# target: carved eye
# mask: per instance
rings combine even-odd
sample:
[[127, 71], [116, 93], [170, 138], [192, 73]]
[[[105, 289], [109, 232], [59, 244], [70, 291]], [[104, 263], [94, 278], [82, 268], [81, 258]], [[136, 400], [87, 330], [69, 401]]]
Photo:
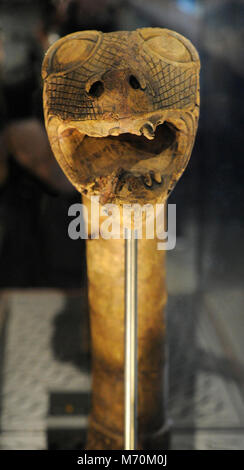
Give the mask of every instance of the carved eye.
[[138, 80], [134, 75], [130, 75], [129, 79], [129, 83], [132, 88], [136, 90], [137, 89], [141, 89], [141, 86]]
[[93, 55], [101, 40], [101, 33], [93, 31], [85, 31], [83, 32], [74, 33], [66, 37], [62, 38], [53, 44], [48, 50], [43, 61], [42, 73], [44, 80], [50, 73], [60, 73], [72, 70], [80, 66]]
[[143, 28], [138, 31], [140, 35], [144, 40], [146, 48], [150, 49], [150, 53], [153, 53], [160, 57], [176, 63], [182, 64], [193, 61], [200, 61], [196, 50], [192, 44], [185, 38], [176, 32], [165, 29], [157, 28]]
[[103, 94], [104, 90], [104, 86], [102, 82], [103, 81], [97, 80], [99, 81], [96, 81], [91, 85], [89, 90], [88, 93], [90, 96], [98, 98]]

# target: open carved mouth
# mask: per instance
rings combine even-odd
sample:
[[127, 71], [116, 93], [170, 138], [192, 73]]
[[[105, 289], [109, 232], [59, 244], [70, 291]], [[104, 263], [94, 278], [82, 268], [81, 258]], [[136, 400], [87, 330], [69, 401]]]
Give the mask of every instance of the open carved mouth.
[[165, 122], [156, 128], [155, 134], [150, 128], [149, 124], [146, 125], [145, 129], [147, 129], [148, 137], [144, 135], [139, 136], [132, 134], [128, 133], [122, 134], [116, 137], [110, 137], [114, 140], [116, 140], [121, 143], [126, 143], [134, 150], [141, 152], [145, 154], [156, 156], [168, 148], [174, 143], [176, 135], [175, 129], [169, 123]]
[[69, 127], [61, 132], [60, 144], [67, 163], [76, 170], [79, 180], [80, 189], [84, 194], [93, 195], [100, 195], [102, 203], [111, 202], [116, 199], [134, 202], [141, 199], [150, 202], [157, 198], [164, 188], [167, 192], [172, 175], [178, 153], [178, 148], [180, 132], [171, 122], [166, 121], [154, 128], [148, 122], [144, 125], [140, 135], [126, 132], [116, 135], [108, 135], [104, 137], [92, 137], [81, 133], [77, 128]]

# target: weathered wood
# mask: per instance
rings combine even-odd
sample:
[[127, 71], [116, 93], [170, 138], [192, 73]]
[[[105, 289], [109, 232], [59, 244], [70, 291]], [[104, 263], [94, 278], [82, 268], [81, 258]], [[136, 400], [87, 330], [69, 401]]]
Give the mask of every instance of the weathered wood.
[[[172, 31], [156, 28], [145, 28], [130, 32], [120, 32], [104, 34], [96, 31], [86, 31], [72, 34], [56, 42], [47, 52], [43, 64], [45, 123], [53, 152], [64, 172], [76, 188], [85, 196], [86, 204], [91, 196], [100, 196], [100, 204], [115, 203], [121, 208], [124, 203], [164, 203], [185, 169], [191, 154], [197, 128], [199, 112], [199, 58], [195, 49], [187, 39]], [[93, 363], [93, 391], [92, 408], [87, 447], [91, 449], [123, 449], [123, 375], [124, 353], [123, 333], [124, 325], [124, 241], [99, 239], [87, 241], [87, 255]], [[160, 448], [160, 431], [164, 424], [164, 348], [165, 326], [163, 311], [166, 299], [164, 259], [165, 254], [156, 250], [156, 240], [139, 240], [139, 448]]]

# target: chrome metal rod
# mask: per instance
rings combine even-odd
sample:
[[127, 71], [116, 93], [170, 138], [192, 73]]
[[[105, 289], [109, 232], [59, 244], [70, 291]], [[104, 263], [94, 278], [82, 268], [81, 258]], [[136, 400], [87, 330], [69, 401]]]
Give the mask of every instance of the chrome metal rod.
[[125, 394], [124, 409], [124, 450], [135, 450], [137, 447], [137, 366], [137, 240], [135, 237], [134, 231], [129, 231], [127, 230], [125, 242], [125, 362], [124, 385]]

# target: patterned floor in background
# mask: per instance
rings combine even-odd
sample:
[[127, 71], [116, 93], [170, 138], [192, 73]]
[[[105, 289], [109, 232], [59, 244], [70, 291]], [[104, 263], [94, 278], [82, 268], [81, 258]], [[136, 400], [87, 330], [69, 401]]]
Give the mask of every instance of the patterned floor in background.
[[[82, 313], [82, 297], [74, 293], [71, 297], [60, 291], [31, 291], [13, 292], [8, 295], [8, 300], [4, 357], [3, 366], [2, 403], [0, 449], [47, 449], [47, 428], [54, 418], [49, 415], [49, 407], [50, 396], [55, 393], [77, 393], [90, 394], [90, 380], [87, 351], [87, 331], [84, 312]], [[204, 306], [204, 299], [188, 293], [169, 296], [168, 317], [170, 372], [169, 415], [172, 420], [172, 447], [176, 449], [244, 449], [244, 406], [243, 377], [240, 370], [240, 364], [229, 356], [230, 351], [223, 349], [223, 341]], [[74, 427], [86, 427], [86, 415], [79, 414], [75, 419], [65, 417], [71, 420]], [[82, 329], [80, 320], [83, 314]]]

